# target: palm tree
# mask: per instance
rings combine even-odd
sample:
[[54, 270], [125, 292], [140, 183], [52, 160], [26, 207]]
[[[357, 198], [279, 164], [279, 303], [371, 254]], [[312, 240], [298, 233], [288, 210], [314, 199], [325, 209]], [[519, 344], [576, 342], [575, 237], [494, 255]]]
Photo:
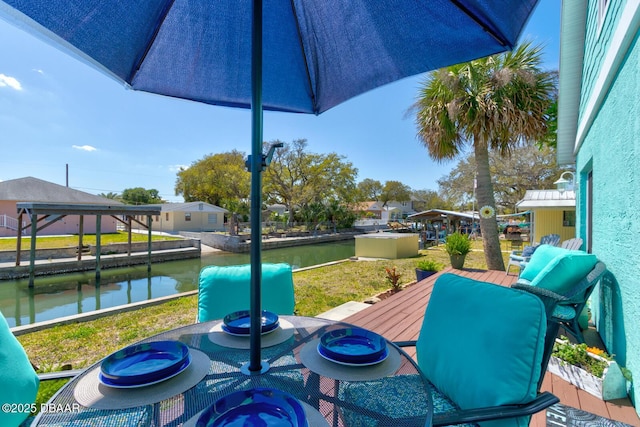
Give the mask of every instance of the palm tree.
[[480, 222], [486, 261], [489, 269], [504, 270], [495, 214], [495, 202], [489, 166], [489, 150], [496, 150], [502, 155], [509, 155], [511, 149], [525, 142], [532, 142], [545, 136], [547, 131], [547, 110], [552, 102], [556, 83], [556, 73], [541, 70], [541, 47], [525, 43], [510, 52], [456, 65], [432, 72], [421, 88], [418, 100], [413, 107], [418, 131], [418, 137], [427, 149], [431, 158], [440, 162], [458, 157], [469, 144], [473, 149], [476, 162], [477, 185], [476, 194], [479, 207], [485, 207]]

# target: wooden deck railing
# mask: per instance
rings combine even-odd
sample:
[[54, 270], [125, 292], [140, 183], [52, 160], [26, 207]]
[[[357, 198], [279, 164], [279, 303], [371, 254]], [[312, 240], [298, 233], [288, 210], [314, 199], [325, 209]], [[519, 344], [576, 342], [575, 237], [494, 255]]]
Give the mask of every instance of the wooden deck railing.
[[[502, 271], [468, 270], [454, 270], [449, 268], [441, 272], [405, 289], [389, 298], [381, 301], [343, 320], [369, 329], [382, 335], [392, 341], [414, 340], [418, 338], [423, 317], [435, 281], [439, 275], [448, 272], [478, 280], [492, 283], [503, 286], [510, 286], [518, 277], [514, 275], [507, 275]], [[551, 392], [559, 398], [562, 404], [583, 410], [610, 419], [626, 423], [633, 426], [640, 426], [640, 419], [628, 398], [605, 402], [577, 388], [559, 377], [547, 372], [543, 383], [542, 390]], [[530, 426], [535, 427], [547, 427], [547, 421], [544, 413], [539, 413], [533, 417]], [[404, 349], [413, 351], [410, 355], [415, 356], [415, 351], [411, 349]]]

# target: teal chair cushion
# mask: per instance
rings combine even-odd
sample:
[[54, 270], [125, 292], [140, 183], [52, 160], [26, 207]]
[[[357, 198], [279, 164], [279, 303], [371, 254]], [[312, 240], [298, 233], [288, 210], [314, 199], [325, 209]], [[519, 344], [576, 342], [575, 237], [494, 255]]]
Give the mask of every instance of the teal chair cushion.
[[565, 249], [563, 254], [557, 256], [549, 262], [531, 282], [531, 286], [535, 286], [552, 291], [561, 295], [567, 295], [576, 284], [586, 276], [595, 266], [598, 260], [596, 256], [582, 251], [570, 250]]
[[[12, 333], [4, 316], [0, 312], [0, 403], [5, 404], [17, 404], [24, 406], [35, 402], [39, 384], [39, 380], [22, 346]], [[0, 412], [0, 426], [18, 426], [29, 416], [29, 412], [4, 411]]]
[[[250, 306], [250, 281], [251, 273], [250, 264], [245, 265], [225, 266], [209, 266], [202, 269], [199, 278], [198, 319], [201, 322], [222, 318], [233, 311], [248, 310]], [[262, 309], [267, 310], [283, 315], [290, 315], [294, 313], [294, 289], [291, 265], [283, 263], [274, 264], [266, 263], [262, 265], [261, 297], [262, 301]]]
[[[435, 387], [462, 409], [469, 409], [509, 404], [527, 403], [537, 397], [537, 386], [540, 375], [546, 328], [545, 306], [537, 296], [513, 289], [474, 280], [451, 274], [444, 274], [436, 282], [424, 318], [416, 348], [418, 364]], [[529, 416], [481, 423], [482, 426], [503, 427], [528, 426]]]
[[567, 252], [567, 250], [559, 247], [545, 244], [538, 246], [526, 265], [523, 271], [521, 272], [520, 277], [529, 281], [533, 281], [538, 274], [557, 256]]

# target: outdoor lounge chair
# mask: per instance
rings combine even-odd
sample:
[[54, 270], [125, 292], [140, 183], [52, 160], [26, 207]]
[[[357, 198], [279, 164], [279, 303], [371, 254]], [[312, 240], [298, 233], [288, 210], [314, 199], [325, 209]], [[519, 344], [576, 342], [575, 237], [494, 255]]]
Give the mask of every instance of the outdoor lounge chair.
[[[39, 379], [33, 368], [23, 347], [12, 333], [4, 316], [0, 312], [0, 401], [3, 405], [3, 411], [0, 412], [0, 426], [18, 426], [30, 415], [30, 410], [22, 411], [11, 409], [11, 405], [16, 405], [20, 408], [26, 408], [35, 402], [39, 384]], [[7, 411], [4, 405], [10, 405]]]
[[579, 342], [584, 343], [584, 337], [578, 320], [593, 290], [606, 271], [606, 266], [593, 255], [585, 252], [545, 246], [536, 251], [516, 283], [511, 287], [550, 299], [554, 299], [557, 303], [550, 320], [561, 326]]
[[581, 249], [583, 241], [581, 238], [571, 238], [573, 239], [564, 240], [560, 246], [562, 248], [573, 250], [577, 250]]
[[[249, 309], [251, 268], [249, 264], [230, 266], [207, 266], [202, 269], [199, 276], [198, 307], [198, 321], [203, 322], [215, 319], [220, 319], [232, 312]], [[266, 263], [262, 265], [262, 308], [284, 316], [294, 314], [294, 290], [291, 265], [283, 263], [275, 264]]]
[[[558, 398], [549, 392], [538, 393], [552, 346], [546, 348], [547, 312], [552, 312], [555, 302], [549, 300], [546, 306], [540, 298], [524, 292], [451, 274], [443, 274], [436, 282], [426, 309], [418, 340], [395, 343], [400, 346], [416, 346], [418, 364], [423, 374], [433, 386], [432, 396], [434, 409], [433, 426], [441, 426], [482, 422], [482, 427], [527, 427], [531, 415], [558, 402]], [[415, 394], [410, 391], [422, 383], [414, 374], [381, 379], [380, 386], [392, 391], [387, 402], [374, 401], [368, 383], [366, 389], [355, 382], [340, 390], [340, 397], [365, 409], [382, 405], [391, 406], [385, 410], [393, 410], [393, 399], [412, 399]], [[357, 419], [365, 416], [366, 410], [359, 412], [355, 410], [344, 413], [348, 425], [364, 425], [367, 420]]]
[[507, 276], [512, 265], [518, 266], [522, 270], [533, 254], [538, 246], [546, 244], [548, 245], [557, 246], [560, 242], [560, 236], [557, 234], [550, 234], [542, 237], [539, 245], [527, 246], [521, 251], [512, 251], [510, 255], [506, 270]]

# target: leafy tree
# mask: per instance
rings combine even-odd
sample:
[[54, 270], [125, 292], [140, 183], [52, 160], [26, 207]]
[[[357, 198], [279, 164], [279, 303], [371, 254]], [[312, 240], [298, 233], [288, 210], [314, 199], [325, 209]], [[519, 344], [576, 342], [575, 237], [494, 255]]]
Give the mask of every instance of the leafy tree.
[[[298, 139], [276, 151], [270, 165], [265, 171], [263, 177], [263, 187], [267, 203], [275, 203], [284, 204], [291, 213], [297, 209], [304, 209], [312, 204], [323, 205], [332, 201], [348, 204], [356, 200], [357, 188], [355, 182], [357, 171], [350, 162], [346, 162], [343, 157], [335, 153], [323, 154], [307, 153], [306, 148], [308, 142], [304, 139]], [[272, 144], [281, 142], [273, 140]], [[294, 216], [289, 215], [291, 222]]]
[[[539, 148], [533, 145], [525, 145], [520, 147], [515, 147], [509, 156], [502, 156], [496, 152], [490, 152], [489, 156], [490, 170], [492, 175], [497, 208], [502, 213], [511, 213], [515, 211], [515, 204], [523, 198], [526, 190], [537, 188], [554, 188], [553, 183], [560, 173], [555, 160], [555, 150], [547, 146]], [[440, 193], [449, 195], [454, 207], [462, 209], [471, 209], [473, 202], [473, 179], [475, 175], [476, 165], [474, 155], [470, 154], [458, 162], [448, 175], [438, 180]]]
[[358, 195], [359, 201], [378, 201], [383, 191], [383, 186], [379, 181], [367, 178], [357, 184], [358, 191]]
[[415, 210], [419, 212], [428, 210], [433, 209], [451, 209], [452, 207], [449, 202], [443, 199], [436, 191], [430, 190], [413, 190], [412, 192], [413, 206]]
[[[495, 208], [495, 199], [489, 164], [489, 151], [493, 150], [506, 155], [515, 147], [526, 141], [536, 141], [547, 135], [548, 110], [552, 102], [555, 88], [555, 73], [541, 71], [541, 47], [525, 43], [509, 52], [455, 65], [430, 73], [420, 90], [418, 100], [414, 106], [419, 139], [423, 142], [430, 156], [437, 161], [449, 160], [458, 156], [466, 146], [471, 145], [475, 156], [477, 184], [476, 194], [479, 207], [488, 206]], [[496, 217], [494, 216], [479, 219], [488, 269], [505, 270], [501, 252]]]
[[164, 203], [159, 194], [158, 190], [154, 189], [145, 189], [141, 187], [137, 187], [133, 188], [125, 189], [122, 194], [121, 199], [123, 203], [133, 205], [155, 204]]
[[237, 215], [248, 213], [248, 202], [250, 191], [250, 173], [245, 169], [244, 153], [234, 150], [233, 151], [206, 156], [202, 159], [195, 162], [187, 169], [182, 168], [178, 173], [175, 188], [175, 195], [182, 195], [187, 202], [196, 201], [202, 201], [225, 208], [231, 213], [230, 234], [236, 234]]
[[404, 202], [411, 200], [411, 188], [408, 186], [398, 181], [386, 181], [381, 194], [379, 200], [383, 202], [383, 207], [387, 205], [387, 203], [391, 201]]

